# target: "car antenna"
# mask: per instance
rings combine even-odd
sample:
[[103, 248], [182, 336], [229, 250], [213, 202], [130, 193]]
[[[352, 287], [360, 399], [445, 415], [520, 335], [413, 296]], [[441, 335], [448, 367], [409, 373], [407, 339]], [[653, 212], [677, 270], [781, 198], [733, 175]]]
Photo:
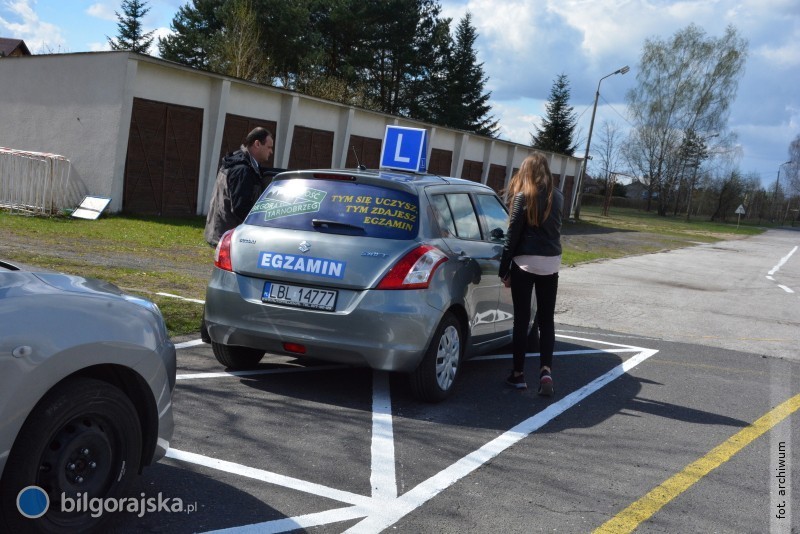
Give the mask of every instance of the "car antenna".
[[362, 165], [359, 160], [356, 150], [354, 145], [350, 145], [354, 153], [355, 159], [356, 157], [357, 166], [358, 170], [362, 171], [366, 170], [366, 166]]

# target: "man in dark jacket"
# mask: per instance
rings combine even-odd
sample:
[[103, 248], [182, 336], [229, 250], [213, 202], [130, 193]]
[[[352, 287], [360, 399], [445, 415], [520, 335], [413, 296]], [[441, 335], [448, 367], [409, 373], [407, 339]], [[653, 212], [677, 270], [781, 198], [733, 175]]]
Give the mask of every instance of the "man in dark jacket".
[[218, 172], [208, 212], [204, 235], [207, 242], [215, 247], [223, 233], [241, 224], [263, 191], [260, 173], [260, 166], [265, 165], [272, 153], [274, 144], [272, 134], [264, 128], [258, 126], [249, 133], [240, 149], [224, 157]]

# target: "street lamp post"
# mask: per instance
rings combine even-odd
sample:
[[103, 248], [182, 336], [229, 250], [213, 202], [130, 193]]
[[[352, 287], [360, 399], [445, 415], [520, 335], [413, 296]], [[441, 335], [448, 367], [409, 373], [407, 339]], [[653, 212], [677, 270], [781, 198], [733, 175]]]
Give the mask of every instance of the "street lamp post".
[[594, 121], [600, 92], [600, 84], [604, 79], [617, 74], [625, 74], [630, 70], [627, 65], [603, 77], [599, 80], [595, 97], [593, 110], [590, 123], [590, 127], [587, 140], [585, 155], [582, 164], [576, 188], [576, 196], [574, 212], [574, 217], [577, 221], [580, 215], [581, 197], [581, 193], [582, 183], [585, 175], [589, 154]]

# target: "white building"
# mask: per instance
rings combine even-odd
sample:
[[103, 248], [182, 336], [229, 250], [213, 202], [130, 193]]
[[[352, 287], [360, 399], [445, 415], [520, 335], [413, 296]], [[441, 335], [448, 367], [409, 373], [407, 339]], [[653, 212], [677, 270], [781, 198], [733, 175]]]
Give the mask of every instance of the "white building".
[[[200, 215], [206, 213], [220, 157], [239, 146], [246, 133], [256, 126], [264, 126], [274, 133], [275, 146], [271, 167], [296, 169], [356, 167], [356, 158], [370, 169], [379, 165], [381, 142], [387, 124], [427, 129], [429, 136], [428, 172], [471, 179], [501, 190], [524, 158], [533, 151], [530, 147], [388, 115], [199, 70], [144, 55], [117, 51], [27, 56], [0, 59], [0, 147], [62, 155], [71, 162], [69, 184], [59, 208], [75, 207], [85, 195], [111, 197], [109, 211], [172, 216]], [[573, 182], [580, 170], [581, 158], [549, 154], [550, 166], [569, 202], [573, 197]], [[0, 175], [0, 186], [14, 177]]]

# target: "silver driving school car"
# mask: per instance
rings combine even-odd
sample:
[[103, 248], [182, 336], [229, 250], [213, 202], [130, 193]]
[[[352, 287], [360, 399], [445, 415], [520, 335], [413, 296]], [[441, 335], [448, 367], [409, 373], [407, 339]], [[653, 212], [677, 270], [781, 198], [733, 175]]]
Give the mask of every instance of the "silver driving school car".
[[31, 272], [0, 261], [0, 532], [97, 532], [113, 515], [75, 504], [124, 500], [130, 483], [143, 467], [165, 456], [173, 431], [172, 395], [176, 378], [176, 354], [159, 309], [149, 301], [124, 293], [112, 284], [93, 279], [46, 272]]
[[514, 315], [510, 293], [497, 277], [508, 212], [491, 188], [471, 181], [427, 174], [357, 170], [310, 170], [279, 173], [240, 226], [224, 235], [215, 251], [215, 267], [207, 288], [204, 319], [217, 361], [232, 369], [254, 367], [266, 352], [367, 366], [376, 369], [409, 373], [412, 392], [422, 400], [439, 401], [450, 395], [463, 358], [510, 343]]

